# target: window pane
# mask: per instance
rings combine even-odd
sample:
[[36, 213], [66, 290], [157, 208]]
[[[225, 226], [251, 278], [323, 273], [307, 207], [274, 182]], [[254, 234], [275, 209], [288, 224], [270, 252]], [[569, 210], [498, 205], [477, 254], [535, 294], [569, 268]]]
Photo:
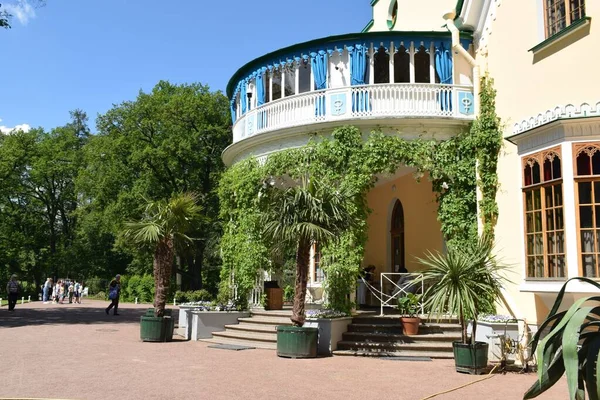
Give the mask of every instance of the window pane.
[[537, 189], [533, 191], [534, 205], [534, 209], [537, 210], [541, 209], [541, 193], [540, 189]]
[[556, 253], [555, 248], [555, 237], [554, 233], [550, 233], [548, 234], [547, 235], [547, 252], [548, 254], [552, 254]]
[[546, 158], [544, 161], [543, 165], [543, 169], [544, 181], [549, 181], [553, 179], [552, 176], [552, 165], [549, 159]]
[[556, 257], [554, 256], [549, 256], [547, 257], [548, 273], [549, 271], [548, 276], [551, 277], [555, 277], [556, 275], [556, 262], [555, 264]]
[[562, 229], [564, 228], [563, 213], [563, 209], [561, 208], [557, 208], [555, 211], [555, 222], [556, 224], [555, 229]]
[[582, 253], [593, 253], [595, 250], [594, 245], [595, 241], [594, 236], [594, 231], [590, 230], [584, 230], [582, 231], [581, 232], [581, 249]]
[[535, 224], [534, 231], [537, 232], [541, 232], [542, 230], [542, 216], [541, 212], [534, 212], [534, 226]]
[[542, 257], [536, 257], [535, 261], [536, 263], [536, 277], [543, 277], [545, 276], [544, 271], [544, 258]]
[[533, 209], [533, 194], [531, 191], [527, 191], [525, 195], [526, 201], [526, 211], [532, 211]]
[[581, 182], [578, 184], [579, 194], [579, 204], [591, 204], [592, 200], [592, 194], [591, 190], [592, 190], [591, 182]]
[[594, 192], [595, 203], [600, 203], [600, 181], [596, 181], [598, 182], [594, 182], [593, 186]]
[[557, 155], [552, 162], [553, 168], [553, 179], [558, 179], [562, 177], [561, 166], [561, 161], [559, 157]]
[[556, 232], [556, 253], [563, 254], [564, 254], [564, 231], [560, 231]]
[[533, 255], [534, 253], [534, 245], [533, 247], [534, 241], [534, 236], [532, 235], [527, 235], [527, 247], [526, 252], [527, 250], [527, 255]]
[[557, 257], [557, 277], [564, 278], [565, 276], [565, 257], [561, 255], [560, 255], [558, 256]]
[[[542, 234], [536, 234], [534, 238], [534, 251], [536, 255], [540, 255], [543, 254], [543, 238]], [[543, 263], [543, 258], [542, 261]]]
[[577, 175], [581, 176], [590, 175], [591, 175], [590, 166], [590, 159], [586, 152], [581, 152], [577, 157]]
[[556, 184], [558, 185], [554, 185], [554, 205], [557, 206], [561, 206], [562, 204], [562, 185], [560, 184]]
[[583, 228], [592, 228], [593, 226], [592, 213], [592, 206], [581, 206], [579, 207], [580, 211], [580, 227]]
[[532, 176], [531, 167], [528, 165], [526, 165], [524, 171], [524, 185], [527, 186], [531, 185], [532, 183]]
[[596, 277], [596, 257], [593, 255], [582, 255], [582, 260], [583, 272], [585, 277]]
[[527, 233], [530, 233], [534, 231], [533, 220], [533, 215], [532, 213], [528, 213], [526, 216], [526, 227]]
[[546, 213], [546, 230], [554, 230], [554, 212], [551, 210], [547, 210]]
[[535, 277], [535, 257], [528, 257], [527, 259], [527, 263], [528, 277]]
[[544, 189], [545, 196], [545, 200], [546, 202], [545, 207], [553, 207], [553, 188], [551, 187], [547, 187], [545, 188]]
[[537, 184], [541, 182], [540, 170], [540, 166], [539, 163], [535, 162], [533, 165], [532, 172], [532, 176], [533, 184]]
[[592, 173], [595, 175], [600, 174], [600, 152], [598, 151], [596, 151], [592, 157]]

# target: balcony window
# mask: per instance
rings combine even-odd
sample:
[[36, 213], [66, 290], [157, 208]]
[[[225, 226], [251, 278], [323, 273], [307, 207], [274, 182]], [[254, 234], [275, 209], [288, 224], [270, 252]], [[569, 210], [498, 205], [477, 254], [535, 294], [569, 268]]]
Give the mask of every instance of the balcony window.
[[585, 0], [544, 0], [545, 24], [546, 36], [547, 38], [556, 34], [581, 18], [585, 17]]
[[527, 278], [564, 278], [566, 273], [564, 220], [561, 160], [559, 148], [555, 148], [526, 157], [523, 161], [523, 188], [525, 219], [525, 241], [527, 274]]
[[309, 60], [301, 59], [298, 71], [299, 75], [299, 93], [303, 93], [311, 91], [311, 65]]
[[374, 55], [374, 84], [390, 84], [390, 72], [389, 55], [386, 49], [382, 45]]
[[410, 83], [410, 56], [407, 49], [402, 45], [401, 45], [394, 56], [394, 83]]
[[580, 273], [586, 277], [599, 278], [600, 248], [600, 143], [584, 143], [574, 145], [575, 171], [576, 194], [578, 217], [578, 234], [581, 265]]
[[414, 56], [415, 70], [415, 83], [430, 83], [430, 64], [431, 58], [429, 53], [425, 47], [422, 44], [418, 49]]

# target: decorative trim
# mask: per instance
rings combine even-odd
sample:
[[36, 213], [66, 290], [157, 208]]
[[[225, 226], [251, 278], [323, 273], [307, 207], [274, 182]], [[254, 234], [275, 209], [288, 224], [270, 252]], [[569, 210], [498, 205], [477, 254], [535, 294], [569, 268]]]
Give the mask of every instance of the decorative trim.
[[374, 23], [374, 19], [371, 19], [367, 25], [362, 29], [361, 33], [365, 33], [367, 32], [373, 27]]
[[578, 108], [571, 104], [563, 106], [558, 105], [552, 109], [548, 109], [544, 113], [540, 113], [536, 116], [532, 116], [526, 119], [524, 119], [519, 123], [514, 124], [513, 129], [513, 135], [507, 138], [508, 139], [514, 138], [514, 136], [535, 128], [560, 119], [567, 119], [589, 117], [596, 117], [600, 116], [600, 101], [598, 101], [593, 108], [589, 103], [582, 103]]
[[457, 0], [457, 2], [455, 8], [456, 12], [456, 16], [455, 16], [454, 20], [458, 19], [462, 11], [463, 6], [464, 4], [464, 0]]
[[543, 41], [537, 45], [528, 50], [529, 51], [535, 53], [545, 49], [564, 38], [577, 31], [584, 28], [590, 24], [591, 24], [591, 17], [584, 17], [579, 19], [557, 33], [551, 36]]
[[380, 0], [371, 0], [371, 1], [370, 5], [373, 6]]
[[489, 37], [492, 33], [492, 29], [493, 23], [497, 17], [497, 11], [501, 4], [502, 0], [490, 0], [491, 2], [487, 12], [487, 15], [484, 22], [483, 27], [480, 32], [477, 32], [474, 34], [477, 45], [478, 52], [485, 54], [487, 53], [487, 48], [489, 40]]

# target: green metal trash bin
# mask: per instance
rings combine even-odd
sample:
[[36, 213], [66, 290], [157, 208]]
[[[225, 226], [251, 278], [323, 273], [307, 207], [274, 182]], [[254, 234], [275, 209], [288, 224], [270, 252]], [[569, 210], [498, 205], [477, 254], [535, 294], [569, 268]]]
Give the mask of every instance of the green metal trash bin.
[[277, 354], [279, 357], [296, 358], [315, 358], [317, 355], [318, 328], [313, 328], [289, 326], [277, 326]]
[[140, 337], [142, 341], [149, 342], [164, 342], [166, 339], [166, 329], [165, 318], [161, 317], [157, 317], [144, 315], [140, 317]]

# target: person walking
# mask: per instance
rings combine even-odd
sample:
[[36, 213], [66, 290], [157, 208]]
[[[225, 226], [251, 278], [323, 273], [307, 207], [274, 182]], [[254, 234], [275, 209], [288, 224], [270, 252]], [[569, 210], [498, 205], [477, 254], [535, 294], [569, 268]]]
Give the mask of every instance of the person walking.
[[74, 288], [74, 302], [77, 303], [81, 304], [80, 300], [81, 290], [81, 286], [79, 282], [75, 281]]
[[49, 295], [51, 294], [52, 286], [52, 280], [51, 278], [47, 278], [47, 280], [44, 285], [43, 290], [43, 300], [44, 304], [47, 304], [48, 303]]
[[71, 304], [73, 303], [74, 291], [74, 285], [72, 281], [70, 281], [68, 285], [68, 292], [69, 304]]
[[65, 291], [66, 290], [64, 281], [61, 281], [59, 286], [58, 293], [59, 300], [59, 304], [63, 304], [64, 303]]
[[8, 301], [8, 312], [14, 312], [20, 290], [20, 286], [17, 280], [17, 275], [13, 274], [10, 279], [7, 285]]
[[120, 294], [120, 276], [118, 273], [115, 278], [110, 282], [109, 289], [109, 299], [111, 300], [111, 304], [105, 309], [106, 314], [109, 314], [110, 309], [114, 307], [113, 315], [118, 316], [118, 306]]

